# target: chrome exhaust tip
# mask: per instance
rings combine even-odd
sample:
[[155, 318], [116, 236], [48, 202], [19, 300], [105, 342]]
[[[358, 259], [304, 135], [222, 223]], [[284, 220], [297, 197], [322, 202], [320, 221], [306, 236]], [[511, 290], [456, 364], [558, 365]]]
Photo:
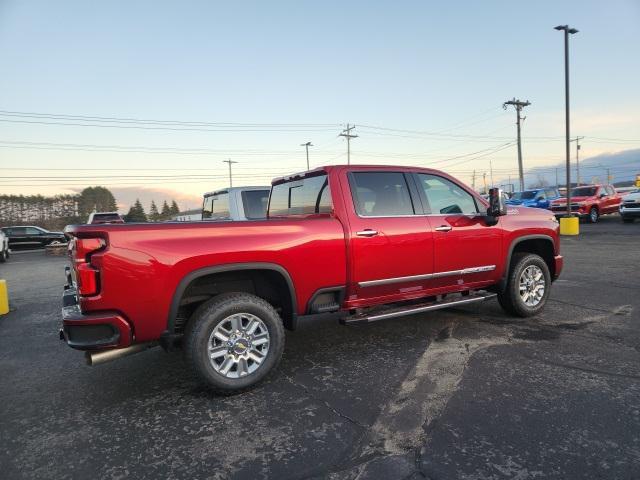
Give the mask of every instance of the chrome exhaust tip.
[[93, 366], [112, 361], [113, 360], [138, 353], [158, 345], [157, 341], [138, 344], [123, 348], [119, 348], [95, 352], [86, 351], [85, 354], [87, 365]]

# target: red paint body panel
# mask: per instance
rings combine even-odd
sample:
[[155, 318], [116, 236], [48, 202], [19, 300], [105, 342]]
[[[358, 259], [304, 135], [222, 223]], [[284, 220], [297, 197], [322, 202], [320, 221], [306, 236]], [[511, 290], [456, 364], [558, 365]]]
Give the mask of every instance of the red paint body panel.
[[[525, 235], [544, 235], [553, 239], [557, 277], [562, 267], [562, 259], [559, 255], [558, 225], [551, 213], [545, 210], [513, 207], [493, 226], [488, 226], [482, 215], [416, 215], [404, 217], [360, 217], [356, 214], [347, 177], [350, 171], [393, 171], [433, 173], [454, 181], [471, 193], [482, 208], [486, 208], [486, 202], [468, 187], [442, 172], [420, 168], [369, 166], [335, 166], [322, 168], [328, 175], [334, 210], [332, 214], [291, 217], [244, 222], [215, 222], [84, 225], [68, 227], [67, 232], [78, 238], [103, 238], [107, 246], [90, 256], [90, 265], [98, 271], [98, 295], [79, 297], [82, 313], [114, 312], [126, 320], [131, 327], [134, 343], [157, 340], [166, 329], [172, 301], [179, 284], [190, 273], [203, 268], [228, 264], [262, 262], [276, 264], [288, 272], [295, 288], [297, 314], [306, 314], [307, 304], [316, 291], [323, 288], [341, 286], [347, 287], [343, 309], [362, 307], [488, 286], [498, 283], [506, 273], [509, 250], [513, 241]], [[359, 282], [428, 274], [492, 265], [496, 268], [462, 276], [456, 275], [426, 280], [410, 280], [372, 287], [360, 287]], [[357, 232], [367, 228], [377, 229], [376, 237], [360, 237]], [[434, 231], [440, 225], [449, 225], [453, 229], [446, 233]]]

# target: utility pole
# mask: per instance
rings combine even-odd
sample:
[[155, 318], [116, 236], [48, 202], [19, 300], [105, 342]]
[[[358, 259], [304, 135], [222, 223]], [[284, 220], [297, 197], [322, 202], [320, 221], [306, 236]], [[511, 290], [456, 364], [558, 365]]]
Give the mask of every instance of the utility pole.
[[489, 160], [490, 166], [490, 177], [491, 187], [493, 188], [495, 186], [493, 177], [492, 162], [493, 161]]
[[611, 181], [610, 168], [608, 167], [606, 168], [607, 172], [607, 179], [606, 183], [609, 184], [611, 183]]
[[555, 181], [556, 187], [557, 188], [559, 187], [558, 174], [558, 169], [556, 166], [555, 171], [555, 175], [556, 183]]
[[309, 161], [309, 147], [312, 146], [314, 145], [310, 142], [310, 141], [305, 143], [300, 145], [300, 146], [304, 146], [306, 150], [306, 154], [307, 170], [310, 170]]
[[237, 161], [233, 161], [230, 159], [223, 161], [223, 163], [228, 163], [229, 173], [229, 177], [230, 189], [233, 185], [232, 184], [232, 164], [237, 163], [238, 163]]
[[484, 192], [482, 193], [487, 194], [488, 192], [487, 188], [486, 175], [486, 171], [485, 173], [484, 171], [483, 176]]
[[577, 186], [580, 186], [581, 181], [580, 177], [579, 162], [579, 151], [581, 148], [579, 141], [585, 138], [584, 136], [578, 136], [570, 142], [576, 141], [576, 166], [577, 178], [576, 183], [577, 181]]
[[343, 130], [341, 134], [338, 135], [347, 138], [347, 146], [348, 164], [350, 164], [350, 142], [351, 138], [357, 138], [358, 136], [359, 135], [350, 134], [351, 130], [355, 129], [355, 124], [354, 126], [350, 126], [348, 122], [347, 127], [347, 128]]
[[520, 191], [524, 191], [524, 184], [523, 163], [522, 159], [521, 136], [521, 122], [527, 117], [521, 117], [521, 112], [524, 107], [531, 105], [529, 101], [522, 102], [514, 97], [512, 100], [508, 101], [503, 104], [503, 109], [506, 110], [508, 105], [512, 105], [515, 107], [517, 115], [517, 137], [518, 157], [519, 179], [520, 187]]
[[472, 176], [472, 188], [475, 192], [475, 183], [476, 175], [476, 171], [474, 168]]
[[571, 28], [567, 25], [561, 25], [554, 28], [559, 31], [564, 31], [565, 87], [565, 106], [566, 128], [566, 169], [567, 191], [567, 214], [570, 218], [572, 216], [571, 209], [571, 193], [570, 170], [570, 105], [569, 98], [570, 98], [569, 89], [569, 34], [579, 33], [577, 29]]

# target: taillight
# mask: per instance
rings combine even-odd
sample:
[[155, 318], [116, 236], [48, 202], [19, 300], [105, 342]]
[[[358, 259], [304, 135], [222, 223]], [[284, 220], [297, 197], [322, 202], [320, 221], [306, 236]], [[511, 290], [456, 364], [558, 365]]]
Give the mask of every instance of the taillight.
[[91, 255], [105, 247], [106, 243], [103, 239], [97, 238], [76, 238], [74, 241], [74, 251], [73, 260], [75, 265], [78, 293], [83, 296], [89, 296], [97, 294], [99, 289], [98, 271], [90, 262]]

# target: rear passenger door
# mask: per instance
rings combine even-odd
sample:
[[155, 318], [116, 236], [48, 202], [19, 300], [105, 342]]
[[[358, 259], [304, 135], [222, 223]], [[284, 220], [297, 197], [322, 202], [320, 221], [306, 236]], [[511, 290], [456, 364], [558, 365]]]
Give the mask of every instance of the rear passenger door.
[[472, 194], [460, 185], [444, 177], [433, 174], [416, 173], [414, 177], [433, 231], [434, 253], [434, 278], [431, 284], [433, 288], [446, 287], [464, 287], [481, 282], [492, 281], [500, 275], [496, 267], [502, 264], [500, 257], [502, 251], [501, 246], [503, 232], [499, 221], [497, 225], [488, 226], [485, 219], [485, 212], [481, 212], [479, 204]]
[[351, 199], [345, 202], [349, 215], [349, 239], [352, 294], [347, 300], [354, 308], [360, 303], [385, 302], [420, 296], [429, 284], [429, 278], [433, 271], [433, 239], [427, 220], [422, 211], [416, 189], [409, 174], [393, 171], [356, 171], [347, 173]]

